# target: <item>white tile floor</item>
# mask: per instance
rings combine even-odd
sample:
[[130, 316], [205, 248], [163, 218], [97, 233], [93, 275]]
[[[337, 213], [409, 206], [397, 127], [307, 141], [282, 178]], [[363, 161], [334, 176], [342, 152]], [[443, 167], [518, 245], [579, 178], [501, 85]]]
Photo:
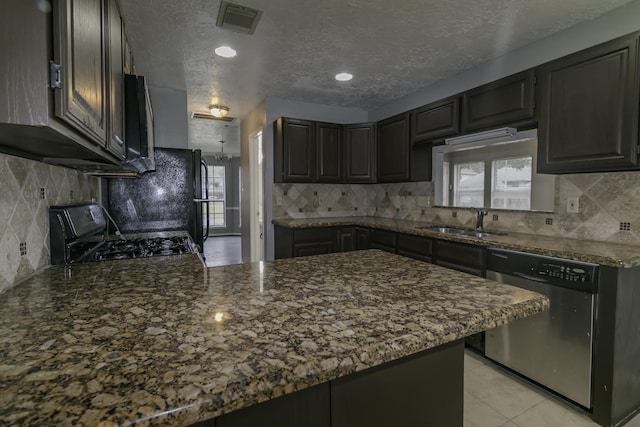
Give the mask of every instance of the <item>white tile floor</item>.
[[[464, 427], [597, 427], [588, 414], [545, 391], [526, 382], [476, 355], [466, 350], [465, 359], [464, 412]], [[624, 427], [640, 427], [640, 414], [629, 423]]]

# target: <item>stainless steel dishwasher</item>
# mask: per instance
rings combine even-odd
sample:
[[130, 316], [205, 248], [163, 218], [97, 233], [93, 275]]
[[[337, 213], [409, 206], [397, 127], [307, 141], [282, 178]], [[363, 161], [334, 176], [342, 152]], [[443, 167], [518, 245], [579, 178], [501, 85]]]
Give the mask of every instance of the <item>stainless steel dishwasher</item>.
[[591, 408], [592, 356], [595, 304], [596, 305], [598, 265], [499, 249], [487, 249], [487, 278], [496, 281], [544, 294], [550, 301], [550, 310], [527, 318], [521, 319], [487, 331], [485, 352], [487, 357], [587, 408]]

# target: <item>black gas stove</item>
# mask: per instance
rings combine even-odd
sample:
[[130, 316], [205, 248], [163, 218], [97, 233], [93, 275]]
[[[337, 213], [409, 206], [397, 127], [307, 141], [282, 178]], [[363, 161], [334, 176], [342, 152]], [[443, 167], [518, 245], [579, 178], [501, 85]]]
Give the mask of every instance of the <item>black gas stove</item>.
[[86, 262], [105, 261], [186, 254], [198, 252], [190, 236], [174, 236], [126, 239], [122, 238], [108, 239], [104, 237], [107, 224], [103, 210], [98, 204], [81, 204], [77, 205], [53, 206], [49, 208], [50, 226], [51, 264], [70, 264]]

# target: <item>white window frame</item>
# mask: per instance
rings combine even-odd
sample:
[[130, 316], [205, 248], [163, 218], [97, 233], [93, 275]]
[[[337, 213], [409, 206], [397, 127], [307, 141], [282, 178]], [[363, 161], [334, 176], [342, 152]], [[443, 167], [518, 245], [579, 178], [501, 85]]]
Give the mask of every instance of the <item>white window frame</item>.
[[[485, 206], [475, 207], [499, 210], [503, 208], [490, 208], [491, 184], [491, 161], [531, 155], [532, 159], [532, 177], [530, 209], [524, 211], [539, 211], [552, 212], [554, 208], [555, 177], [551, 175], [536, 174], [537, 160], [537, 129], [519, 132], [515, 135], [461, 144], [449, 145], [442, 145], [433, 147], [432, 156], [432, 165], [435, 201], [436, 206], [452, 207], [452, 196], [445, 190], [452, 182], [446, 183], [445, 170], [449, 170], [449, 177], [455, 168], [448, 162], [448, 158], [453, 158], [455, 163], [463, 163], [469, 161], [478, 161], [478, 156], [472, 150], [487, 147], [487, 154], [482, 155], [488, 162], [488, 169], [485, 165]], [[506, 210], [523, 210], [521, 209], [502, 209]]]

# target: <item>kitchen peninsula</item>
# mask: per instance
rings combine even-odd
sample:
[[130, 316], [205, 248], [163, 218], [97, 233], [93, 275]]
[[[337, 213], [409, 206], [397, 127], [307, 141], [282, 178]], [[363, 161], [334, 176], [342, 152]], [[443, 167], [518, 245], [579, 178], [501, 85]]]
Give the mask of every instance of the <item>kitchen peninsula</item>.
[[[297, 396], [306, 391], [314, 393], [313, 404], [333, 404], [334, 391], [348, 397], [352, 379], [363, 379], [365, 388], [389, 367], [406, 376], [405, 367], [439, 360], [447, 370], [423, 379], [423, 387], [452, 400], [453, 407], [462, 408], [462, 337], [548, 309], [548, 301], [540, 295], [378, 250], [369, 250], [206, 269], [197, 254], [52, 267], [0, 296], [0, 387], [0, 423], [7, 425], [102, 425], [156, 424], [182, 426], [217, 418], [202, 425], [237, 425], [226, 414], [240, 414], [258, 402], [277, 402], [280, 395]], [[452, 374], [445, 391], [435, 377]], [[342, 408], [326, 407], [326, 417], [334, 417], [346, 408]], [[452, 418], [462, 421], [461, 412]]]

